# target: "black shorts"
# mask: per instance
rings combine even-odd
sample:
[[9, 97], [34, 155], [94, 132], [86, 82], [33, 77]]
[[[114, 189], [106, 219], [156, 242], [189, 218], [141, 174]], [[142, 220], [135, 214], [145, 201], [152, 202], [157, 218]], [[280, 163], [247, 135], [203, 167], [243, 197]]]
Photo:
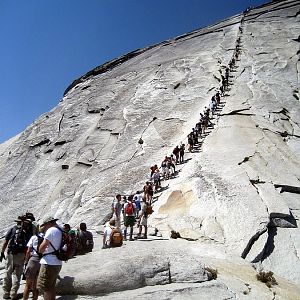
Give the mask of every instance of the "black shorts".
[[132, 226], [136, 225], [135, 224], [135, 216], [126, 216], [125, 215], [124, 222], [125, 227]]

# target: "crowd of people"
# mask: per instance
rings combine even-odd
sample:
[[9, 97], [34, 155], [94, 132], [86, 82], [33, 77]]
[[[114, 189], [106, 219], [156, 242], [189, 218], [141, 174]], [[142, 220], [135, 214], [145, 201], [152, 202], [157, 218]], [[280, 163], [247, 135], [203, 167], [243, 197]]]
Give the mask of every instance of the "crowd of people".
[[[27, 299], [32, 291], [32, 298], [37, 300], [39, 293], [43, 293], [45, 300], [55, 300], [55, 284], [62, 265], [62, 258], [58, 254], [63, 247], [67, 247], [69, 258], [91, 252], [94, 246], [93, 235], [88, 231], [85, 223], [81, 223], [76, 231], [72, 229], [69, 224], [64, 224], [63, 229], [56, 223], [58, 219], [49, 217], [40, 222], [39, 226], [35, 223], [35, 219], [32, 213], [28, 213], [15, 219], [16, 225], [9, 229], [5, 236], [1, 251], [0, 262], [5, 261], [5, 274], [3, 280], [4, 299], [19, 299], [18, 292], [22, 275], [26, 280], [23, 296], [23, 299]], [[185, 143], [180, 143], [173, 150], [171, 155], [164, 157], [159, 166], [156, 164], [150, 167], [150, 175], [141, 192], [137, 191], [135, 195], [124, 196], [117, 194], [112, 204], [112, 217], [105, 226], [103, 237], [103, 249], [122, 246], [124, 240], [147, 239], [148, 218], [153, 212], [152, 206], [154, 194], [162, 189], [162, 180], [168, 180], [175, 176], [177, 165], [184, 163]], [[187, 137], [188, 152], [193, 152], [201, 139], [206, 136], [208, 127], [213, 125], [211, 121], [221, 103], [221, 99], [230, 88], [230, 75], [234, 68], [241, 52], [241, 39], [239, 35], [236, 42], [236, 46], [231, 60], [225, 70], [220, 69], [221, 77], [221, 85], [211, 99], [209, 107], [205, 107], [194, 127]], [[135, 224], [138, 228], [138, 233], [133, 236]], [[238, 34], [243, 32], [242, 21]]]
[[59, 219], [48, 217], [41, 221], [39, 225], [35, 222], [35, 216], [28, 212], [24, 215], [19, 217], [15, 220], [16, 224], [9, 229], [4, 238], [1, 250], [0, 262], [5, 261], [5, 271], [3, 281], [3, 299], [20, 299], [18, 292], [22, 276], [26, 281], [23, 294], [23, 299], [28, 299], [31, 291], [33, 299], [38, 299], [39, 293], [43, 293], [44, 299], [49, 300], [55, 299], [55, 287], [56, 279], [61, 269], [62, 263], [62, 258], [57, 254], [61, 251], [68, 253], [68, 258], [83, 254], [92, 251], [94, 244], [92, 232], [87, 231], [86, 223], [81, 223], [77, 230], [72, 230], [69, 224], [65, 224], [62, 228], [55, 222]]

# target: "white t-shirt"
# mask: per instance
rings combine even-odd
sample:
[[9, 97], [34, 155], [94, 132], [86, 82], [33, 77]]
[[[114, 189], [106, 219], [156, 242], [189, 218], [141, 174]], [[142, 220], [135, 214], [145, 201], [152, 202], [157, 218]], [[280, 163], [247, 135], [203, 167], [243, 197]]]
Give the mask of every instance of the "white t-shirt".
[[110, 237], [112, 232], [112, 228], [108, 225], [106, 225], [104, 230], [105, 240], [105, 244], [109, 246], [110, 244]]
[[[30, 239], [27, 244], [27, 247], [31, 249], [30, 250], [31, 256], [38, 256], [38, 252], [37, 254], [38, 248], [38, 237], [35, 235], [33, 235]], [[40, 233], [39, 236], [42, 237], [44, 236]]]
[[[58, 229], [55, 227], [50, 227], [46, 232], [44, 238], [45, 239], [51, 242], [46, 248], [43, 254], [44, 255], [40, 261], [40, 264], [55, 265], [62, 265], [62, 261], [57, 258], [55, 254], [50, 254], [46, 255], [44, 254], [51, 253], [55, 251], [53, 248], [54, 247], [57, 251], [58, 250], [60, 246], [62, 238], [62, 232]], [[52, 248], [51, 243], [53, 246]]]

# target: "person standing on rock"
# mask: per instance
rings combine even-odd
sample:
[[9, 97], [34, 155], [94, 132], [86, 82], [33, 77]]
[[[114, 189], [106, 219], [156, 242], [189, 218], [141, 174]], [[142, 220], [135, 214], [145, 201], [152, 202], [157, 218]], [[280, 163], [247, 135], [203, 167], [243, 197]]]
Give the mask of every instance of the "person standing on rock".
[[62, 267], [62, 261], [58, 259], [54, 252], [60, 248], [62, 239], [62, 229], [59, 229], [56, 222], [58, 219], [51, 217], [46, 217], [41, 223], [41, 227], [45, 234], [44, 239], [39, 248], [39, 252], [43, 254], [43, 256], [40, 261], [41, 266], [40, 269], [37, 282], [37, 285], [39, 292], [43, 292], [44, 298], [46, 300], [55, 300], [56, 293], [55, 288], [56, 280]]
[[37, 278], [39, 273], [40, 267], [40, 263], [41, 255], [38, 251], [39, 247], [43, 240], [44, 233], [39, 231], [37, 226], [37, 233], [31, 237], [27, 245], [27, 250], [25, 258], [25, 265], [26, 267], [24, 273], [26, 279], [26, 283], [24, 289], [23, 296], [23, 300], [28, 300], [30, 291], [32, 291], [32, 300], [38, 300]]
[[[157, 169], [153, 175], [151, 179], [153, 182], [154, 188], [156, 193], [161, 187], [161, 185], [160, 174], [159, 169]], [[138, 209], [141, 210], [141, 209], [142, 208]]]
[[[30, 221], [26, 220], [24, 216], [16, 218], [17, 225], [13, 226], [5, 235], [5, 240], [2, 246], [1, 254], [0, 258], [0, 262], [2, 262], [2, 259], [6, 259], [5, 266], [5, 272], [3, 280], [3, 299], [17, 299], [18, 295], [17, 293], [20, 286], [21, 276], [22, 276], [25, 257], [25, 253], [27, 248], [27, 243], [31, 237], [28, 230]], [[4, 254], [7, 248], [7, 255]]]
[[[137, 238], [140, 238], [147, 239], [147, 222], [148, 218], [147, 211], [147, 206], [148, 206], [147, 202], [143, 199], [140, 212], [139, 213], [139, 224], [138, 222], [139, 228], [139, 232], [137, 236]], [[144, 233], [142, 236], [142, 230], [144, 226]]]
[[173, 153], [175, 156], [176, 160], [176, 164], [180, 163], [179, 162], [179, 153], [180, 149], [179, 149], [178, 145], [173, 149]]
[[191, 134], [190, 134], [187, 136], [188, 140], [188, 150], [189, 152], [193, 152], [193, 139]]
[[143, 188], [144, 194], [144, 198], [151, 203], [152, 202], [153, 192], [153, 187], [151, 182], [149, 181], [148, 180]]
[[133, 202], [133, 196], [129, 196], [128, 199], [127, 203], [125, 203], [124, 208], [124, 216], [125, 214], [124, 220], [124, 224], [125, 228], [124, 233], [124, 240], [127, 240], [127, 228], [130, 227], [130, 235], [129, 240], [131, 241], [135, 240], [133, 238], [133, 227], [135, 224], [135, 212], [136, 208], [134, 203]]
[[180, 163], [184, 163], [184, 156], [185, 148], [185, 144], [181, 144], [180, 147], [179, 157], [179, 161]]
[[116, 199], [113, 204], [113, 217], [111, 217], [115, 220], [115, 224], [117, 228], [121, 228], [121, 214], [122, 210], [121, 195], [119, 194], [117, 194], [115, 198], [117, 198]]

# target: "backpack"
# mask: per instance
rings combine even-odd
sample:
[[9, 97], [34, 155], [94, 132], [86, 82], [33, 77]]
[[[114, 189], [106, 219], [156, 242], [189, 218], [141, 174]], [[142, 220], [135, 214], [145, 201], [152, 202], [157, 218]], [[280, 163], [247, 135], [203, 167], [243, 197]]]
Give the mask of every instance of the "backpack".
[[18, 226], [14, 226], [12, 229], [11, 233], [11, 237], [9, 241], [8, 249], [8, 253], [15, 254], [21, 253], [25, 253], [27, 243], [28, 235], [26, 232], [23, 228], [23, 227]]
[[133, 215], [134, 211], [133, 204], [134, 203], [128, 202], [126, 208], [125, 209], [125, 213], [128, 215]]
[[73, 256], [73, 248], [74, 248], [73, 244], [72, 239], [68, 234], [67, 232], [63, 231], [60, 227], [56, 226], [56, 228], [62, 232], [62, 236], [60, 246], [58, 249], [55, 249], [55, 248], [50, 241], [50, 244], [54, 250], [53, 252], [45, 254], [43, 255], [51, 254], [55, 254], [58, 259], [65, 262]]
[[151, 205], [149, 203], [146, 208], [146, 215], [151, 215], [154, 211]]
[[121, 233], [118, 229], [114, 228], [112, 228], [112, 232], [110, 238], [110, 246], [113, 247], [118, 247], [122, 246], [123, 242], [123, 237]]
[[42, 258], [43, 254], [38, 251], [40, 246], [42, 243], [44, 239], [43, 237], [38, 234], [35, 234], [36, 238], [37, 236], [38, 242], [37, 248], [32, 247], [34, 248], [33, 249], [37, 254], [39, 257], [40, 258]]

